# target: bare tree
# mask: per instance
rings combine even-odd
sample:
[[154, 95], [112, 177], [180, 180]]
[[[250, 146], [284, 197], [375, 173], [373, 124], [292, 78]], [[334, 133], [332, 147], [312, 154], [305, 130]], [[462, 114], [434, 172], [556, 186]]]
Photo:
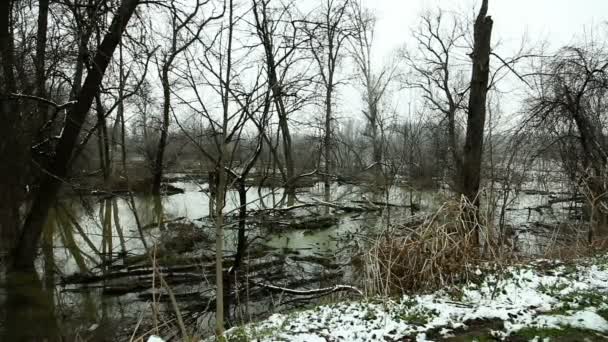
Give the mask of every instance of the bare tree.
[[[182, 103], [194, 112], [193, 118], [195, 122], [204, 122], [205, 126], [198, 132], [196, 128], [189, 130], [175, 114], [176, 122], [202, 155], [215, 166], [210, 175], [209, 184], [211, 201], [210, 210], [215, 221], [216, 235], [216, 269], [217, 283], [216, 324], [216, 333], [221, 336], [223, 327], [231, 324], [230, 305], [232, 301], [231, 294], [237, 285], [233, 279], [238, 279], [240, 268], [244, 260], [247, 243], [246, 227], [247, 209], [247, 189], [245, 181], [261, 154], [262, 145], [266, 138], [265, 130], [268, 125], [268, 117], [273, 101], [270, 85], [264, 77], [267, 73], [251, 64], [260, 61], [256, 58], [250, 59], [246, 58], [257, 48], [242, 44], [233, 38], [234, 32], [238, 30], [234, 7], [230, 1], [227, 21], [208, 42], [199, 39], [205, 52], [203, 58], [197, 58], [194, 51], [186, 53], [185, 65], [179, 73], [194, 95], [195, 101], [190, 100], [176, 92]], [[227, 192], [233, 188], [237, 189], [239, 198], [236, 252], [233, 264], [228, 273], [223, 270], [223, 232], [227, 213], [225, 209]], [[239, 155], [238, 149], [244, 147], [246, 124], [252, 121], [259, 132], [254, 142], [254, 148], [244, 161], [238, 159]], [[219, 101], [221, 113], [214, 111], [212, 104]], [[198, 137], [207, 137], [212, 144], [204, 144]], [[248, 76], [253, 76], [254, 83], [249, 84]], [[248, 74], [252, 70], [258, 70], [252, 75]], [[201, 95], [206, 91], [211, 91], [205, 96]]]
[[322, 148], [322, 152], [324, 167], [323, 177], [324, 181], [325, 200], [330, 201], [330, 179], [333, 169], [332, 147], [334, 143], [332, 137], [332, 124], [335, 120], [334, 109], [336, 87], [341, 83], [337, 75], [340, 62], [343, 56], [343, 46], [352, 33], [352, 26], [348, 22], [348, 16], [349, 0], [325, 0], [318, 19], [312, 22], [312, 27], [307, 29], [309, 37], [310, 50], [319, 70], [320, 80], [324, 90], [324, 128]]
[[295, 164], [293, 157], [292, 138], [289, 125], [289, 115], [302, 107], [307, 100], [305, 88], [311, 83], [310, 78], [306, 74], [307, 68], [300, 72], [296, 69], [303, 58], [299, 53], [301, 48], [307, 43], [302, 31], [291, 17], [293, 8], [286, 4], [276, 8], [272, 7], [269, 0], [253, 1], [253, 11], [256, 34], [264, 50], [264, 64], [272, 91], [272, 98], [275, 110], [277, 114], [283, 152], [285, 172], [284, 176], [285, 190], [288, 205], [293, 205], [295, 201], [296, 182], [299, 177], [296, 175]]
[[608, 233], [608, 214], [605, 195], [608, 190], [606, 186], [606, 163], [608, 159], [605, 132], [606, 113], [605, 108], [606, 94], [608, 94], [608, 76], [607, 50], [603, 44], [591, 41], [577, 46], [565, 46], [537, 70], [534, 84], [537, 85], [531, 98], [531, 117], [529, 123], [552, 135], [562, 150], [562, 163], [571, 178], [587, 197], [591, 213], [592, 228], [589, 232], [589, 239], [604, 238]]
[[396, 70], [396, 66], [388, 67], [383, 67], [380, 71], [374, 70], [372, 57], [375, 21], [373, 14], [363, 7], [360, 2], [352, 2], [352, 15], [355, 28], [355, 32], [351, 41], [352, 56], [356, 66], [357, 74], [363, 88], [363, 100], [365, 108], [362, 111], [366, 121], [366, 133], [369, 137], [372, 147], [372, 162], [371, 166], [376, 170], [377, 175], [381, 175], [382, 171], [383, 157], [383, 121], [387, 113], [383, 113], [382, 105], [389, 85], [393, 80]]
[[171, 110], [171, 90], [170, 73], [173, 67], [173, 63], [179, 55], [193, 43], [198, 40], [201, 33], [208, 23], [223, 16], [224, 10], [220, 13], [206, 17], [202, 21], [197, 19], [202, 16], [203, 7], [212, 0], [197, 0], [192, 9], [185, 13], [184, 7], [188, 9], [189, 5], [179, 3], [175, 0], [171, 0], [169, 4], [170, 9], [171, 33], [169, 39], [170, 42], [167, 51], [163, 51], [162, 61], [159, 64], [159, 75], [163, 91], [162, 116], [162, 123], [160, 131], [160, 135], [153, 169], [152, 194], [160, 194], [160, 188], [164, 166], [164, 157], [169, 131], [169, 125]]
[[411, 71], [404, 81], [405, 86], [420, 91], [422, 97], [431, 111], [440, 115], [440, 122], [446, 127], [448, 146], [451, 158], [454, 174], [452, 185], [456, 192], [460, 192], [462, 173], [462, 155], [460, 145], [462, 127], [460, 123], [465, 110], [464, 105], [467, 98], [469, 84], [465, 81], [465, 72], [461, 67], [463, 57], [461, 51], [466, 45], [466, 36], [463, 24], [456, 16], [446, 17], [441, 9], [435, 13], [427, 12], [421, 16], [421, 25], [413, 31], [413, 36], [416, 42], [416, 48], [410, 47], [403, 50], [403, 56], [408, 67]]

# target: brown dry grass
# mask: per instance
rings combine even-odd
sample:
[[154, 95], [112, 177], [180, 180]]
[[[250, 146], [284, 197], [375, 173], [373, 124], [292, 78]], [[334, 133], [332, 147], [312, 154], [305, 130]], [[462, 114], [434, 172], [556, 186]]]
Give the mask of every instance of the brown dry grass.
[[566, 243], [562, 242], [555, 242], [546, 247], [543, 257], [549, 259], [556, 259], [564, 261], [569, 261], [587, 257], [591, 257], [600, 254], [605, 254], [608, 250], [608, 239], [596, 239], [589, 244], [588, 237], [585, 233], [583, 236], [579, 235], [572, 240], [567, 241]]
[[409, 291], [428, 291], [452, 285], [468, 280], [479, 264], [490, 259], [505, 261], [513, 253], [494, 243], [491, 234], [477, 233], [487, 231], [483, 218], [478, 215], [472, 218], [468, 215], [473, 207], [464, 199], [460, 201], [449, 201], [443, 204], [435, 214], [427, 217], [421, 225], [413, 228], [397, 227], [385, 232], [372, 243], [371, 247], [364, 255], [363, 265], [366, 290], [368, 294], [392, 295]]

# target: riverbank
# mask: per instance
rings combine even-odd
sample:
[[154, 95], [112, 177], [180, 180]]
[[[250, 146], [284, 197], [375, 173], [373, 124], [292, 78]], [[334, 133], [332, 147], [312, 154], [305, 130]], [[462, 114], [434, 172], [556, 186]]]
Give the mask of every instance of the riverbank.
[[275, 314], [263, 321], [231, 329], [227, 333], [228, 341], [412, 341], [439, 340], [462, 341], [490, 341], [495, 340], [518, 341], [541, 340], [548, 338], [552, 341], [602, 341], [608, 339], [608, 255], [604, 255], [567, 261], [538, 260], [502, 269], [477, 269], [474, 273], [479, 277], [458, 288], [446, 289], [429, 294], [409, 295], [391, 299], [371, 298], [360, 301], [345, 302], [321, 306], [308, 310], [284, 314]]

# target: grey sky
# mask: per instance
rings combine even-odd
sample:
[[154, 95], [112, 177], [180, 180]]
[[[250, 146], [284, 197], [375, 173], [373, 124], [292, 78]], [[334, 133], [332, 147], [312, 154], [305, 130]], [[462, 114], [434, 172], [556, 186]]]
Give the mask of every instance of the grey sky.
[[[506, 45], [511, 44], [518, 45], [522, 36], [527, 32], [530, 39], [534, 41], [545, 39], [555, 47], [570, 42], [574, 35], [581, 35], [585, 29], [589, 29], [608, 20], [608, 0], [490, 0], [489, 7], [489, 13], [494, 19], [493, 41], [500, 39]], [[378, 49], [387, 52], [402, 45], [407, 39], [410, 28], [417, 24], [419, 14], [426, 9], [433, 9], [439, 7], [446, 10], [453, 10], [471, 13], [474, 7], [477, 11], [480, 1], [468, 0], [363, 0], [366, 6], [374, 9], [378, 18], [376, 40]]]
[[[603, 26], [608, 30], [608, 0], [489, 0], [489, 14], [494, 18], [493, 43], [501, 42], [496, 52], [508, 59], [521, 45], [522, 39], [525, 35], [528, 46], [547, 42], [549, 48], [554, 49], [571, 42]], [[411, 42], [411, 29], [417, 26], [422, 12], [439, 8], [447, 12], [463, 13], [473, 19], [480, 6], [481, 0], [362, 0], [363, 4], [374, 11], [377, 18], [374, 44], [375, 60], [379, 63], [389, 63], [396, 50]], [[358, 119], [361, 106], [359, 91], [352, 87], [346, 87], [341, 90], [341, 111], [346, 116]], [[401, 116], [407, 113], [410, 101], [415, 105], [416, 100], [409, 98], [406, 92], [393, 93], [393, 101], [397, 114]], [[511, 112], [519, 110], [519, 102], [513, 95], [501, 102], [504, 110]]]

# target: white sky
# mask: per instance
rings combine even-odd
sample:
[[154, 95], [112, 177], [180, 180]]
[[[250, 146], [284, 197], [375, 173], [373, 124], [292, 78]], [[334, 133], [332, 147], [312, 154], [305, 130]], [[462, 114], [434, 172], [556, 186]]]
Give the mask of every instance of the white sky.
[[[493, 36], [493, 41], [502, 41], [506, 45], [518, 45], [523, 35], [527, 33], [529, 38], [533, 41], [546, 40], [554, 46], [562, 45], [572, 41], [575, 35], [581, 35], [585, 29], [589, 30], [593, 27], [608, 21], [608, 0], [489, 0], [489, 14], [494, 19]], [[366, 6], [374, 9], [378, 18], [376, 38], [377, 48], [387, 53], [403, 44], [407, 39], [410, 29], [418, 23], [419, 14], [426, 9], [434, 9], [438, 7], [447, 10], [461, 11], [470, 14], [478, 10], [481, 0], [362, 0]]]
[[[492, 37], [492, 45], [499, 43], [496, 52], [506, 59], [512, 56], [520, 47], [524, 35], [528, 47], [546, 42], [551, 50], [572, 42], [603, 26], [608, 30], [608, 0], [489, 0], [488, 14], [492, 16], [494, 23]], [[412, 44], [410, 31], [420, 23], [420, 15], [425, 11], [440, 8], [446, 12], [462, 13], [473, 19], [476, 15], [482, 0], [362, 0], [364, 6], [372, 9], [377, 18], [374, 43], [375, 60], [380, 63], [389, 63], [396, 50], [408, 44]], [[344, 116], [358, 118], [361, 106], [360, 95], [354, 87], [346, 87], [341, 90], [340, 111]], [[409, 102], [417, 102], [408, 97], [407, 93], [393, 93], [393, 103], [399, 116], [406, 115]], [[502, 109], [511, 113], [519, 110], [521, 101], [514, 96], [501, 100]]]

